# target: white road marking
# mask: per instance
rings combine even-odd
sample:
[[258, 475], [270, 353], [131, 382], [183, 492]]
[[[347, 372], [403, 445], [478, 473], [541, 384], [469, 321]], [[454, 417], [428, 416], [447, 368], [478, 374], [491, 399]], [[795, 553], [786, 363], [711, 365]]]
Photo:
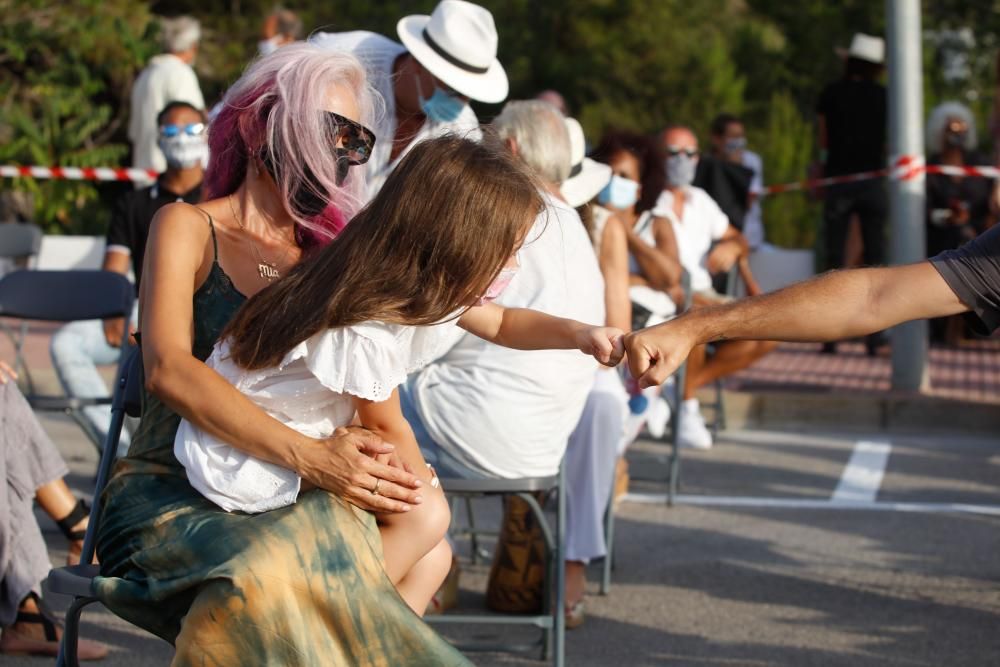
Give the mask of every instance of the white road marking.
[[[994, 516], [1000, 516], [1000, 505], [990, 505], [958, 503], [890, 502], [805, 498], [710, 496], [679, 494], [675, 497], [675, 504], [684, 505], [716, 507], [768, 508], [789, 509], [848, 510], [909, 512], [936, 513], [967, 513]], [[668, 496], [663, 493], [644, 493], [630, 492], [624, 496], [623, 501], [644, 504], [665, 504]]]
[[858, 441], [831, 498], [832, 501], [859, 502], [874, 502], [883, 478], [891, 447], [891, 443], [874, 441]]

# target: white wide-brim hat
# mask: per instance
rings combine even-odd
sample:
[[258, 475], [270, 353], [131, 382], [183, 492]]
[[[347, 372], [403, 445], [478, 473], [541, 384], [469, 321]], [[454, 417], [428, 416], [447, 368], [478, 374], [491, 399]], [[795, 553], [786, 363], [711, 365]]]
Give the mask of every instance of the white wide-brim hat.
[[885, 63], [885, 43], [882, 38], [861, 33], [856, 33], [853, 38], [849, 49], [845, 50], [840, 48], [834, 50], [840, 56], [845, 58], [849, 57], [881, 65]]
[[611, 167], [585, 157], [586, 143], [584, 132], [579, 122], [573, 118], [566, 118], [565, 121], [570, 141], [571, 157], [572, 163], [570, 175], [560, 186], [561, 193], [568, 204], [574, 208], [584, 205], [598, 195], [611, 179], [612, 175]]
[[584, 205], [596, 197], [612, 179], [612, 170], [610, 166], [585, 157], [579, 165], [579, 172], [573, 174], [560, 186], [560, 190], [567, 203], [574, 208]]
[[458, 93], [480, 102], [498, 103], [506, 99], [509, 91], [509, 84], [505, 70], [497, 58], [498, 37], [492, 14], [486, 9], [463, 0], [442, 0], [430, 15], [413, 15], [402, 18], [397, 25], [397, 32], [401, 41], [411, 55], [435, 77]]

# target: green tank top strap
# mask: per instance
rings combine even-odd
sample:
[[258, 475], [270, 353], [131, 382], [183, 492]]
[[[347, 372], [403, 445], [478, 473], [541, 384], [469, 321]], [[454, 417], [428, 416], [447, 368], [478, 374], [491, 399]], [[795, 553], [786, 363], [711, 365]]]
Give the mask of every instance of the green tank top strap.
[[213, 245], [213, 262], [218, 264], [218, 247], [216, 234], [212, 217], [211, 215], [199, 207], [195, 207], [207, 216], [211, 233]]

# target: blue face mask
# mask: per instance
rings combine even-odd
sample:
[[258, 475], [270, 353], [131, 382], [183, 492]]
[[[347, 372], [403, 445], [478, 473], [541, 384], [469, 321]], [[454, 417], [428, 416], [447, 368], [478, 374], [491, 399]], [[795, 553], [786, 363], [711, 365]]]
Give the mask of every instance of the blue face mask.
[[425, 99], [422, 94], [422, 90], [418, 90], [419, 103], [423, 112], [431, 121], [439, 123], [450, 123], [458, 119], [465, 107], [465, 102], [458, 98], [448, 94], [436, 86], [434, 91], [429, 99]]
[[638, 200], [639, 183], [614, 174], [610, 181], [598, 195], [598, 203], [609, 206], [615, 209], [622, 210], [631, 208]]

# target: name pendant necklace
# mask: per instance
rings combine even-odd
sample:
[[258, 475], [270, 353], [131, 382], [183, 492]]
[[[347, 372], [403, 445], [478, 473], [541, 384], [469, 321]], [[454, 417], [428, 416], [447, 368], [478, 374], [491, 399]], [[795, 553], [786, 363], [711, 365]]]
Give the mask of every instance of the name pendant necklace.
[[[233, 196], [231, 193], [228, 198], [230, 209], [239, 227], [245, 234], [252, 253], [257, 263], [257, 268], [260, 278], [270, 283], [281, 277], [279, 272], [277, 263], [268, 261], [264, 259], [256, 245], [253, 241], [252, 236], [246, 228], [240, 216], [237, 215], [233, 202]], [[289, 251], [286, 247], [285, 253], [282, 257], [283, 260]]]

